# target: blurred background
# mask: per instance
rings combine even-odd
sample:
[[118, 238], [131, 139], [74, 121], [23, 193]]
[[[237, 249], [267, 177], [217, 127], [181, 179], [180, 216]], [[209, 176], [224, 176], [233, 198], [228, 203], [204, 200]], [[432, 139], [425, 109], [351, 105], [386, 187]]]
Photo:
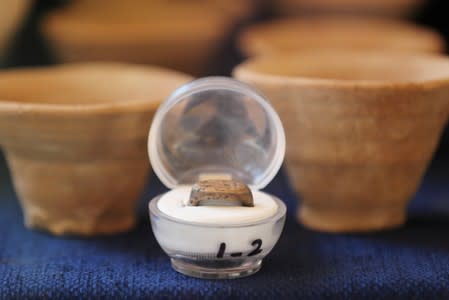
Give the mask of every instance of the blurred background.
[[[136, 0], [132, 1], [72, 0], [1, 0], [4, 5], [0, 12], [2, 30], [10, 32], [2, 37], [0, 32], [1, 64], [2, 69], [18, 67], [47, 65], [73, 61], [112, 60], [165, 66], [198, 76], [215, 75], [230, 75], [233, 68], [247, 56], [264, 51], [265, 44], [277, 43], [276, 36], [292, 31], [280, 43], [288, 44], [291, 40], [304, 41], [312, 48], [318, 43], [314, 39], [328, 30], [327, 41], [337, 34], [333, 42], [343, 39], [345, 29], [352, 41], [355, 35], [351, 30], [361, 28], [364, 21], [370, 33], [361, 39], [360, 44], [371, 49], [376, 42], [379, 48], [388, 48], [388, 42], [394, 50], [440, 52], [446, 52], [449, 33], [448, 2], [444, 0], [372, 0], [366, 1], [344, 0], [241, 0], [237, 1], [217, 0]], [[316, 23], [294, 24], [317, 15], [325, 19], [334, 16], [341, 16], [335, 23], [320, 20]], [[278, 20], [295, 17], [292, 23], [269, 25], [270, 20]], [[378, 24], [367, 21], [373, 16], [378, 20], [394, 20], [395, 24]], [[341, 19], [350, 16], [358, 16], [356, 20], [339, 28]], [[401, 24], [430, 27], [430, 35], [426, 28], [401, 28]], [[388, 36], [393, 31], [389, 42], [375, 36]], [[268, 23], [267, 28], [257, 26], [253, 30], [254, 24]], [[294, 43], [288, 47], [304, 47], [300, 42]], [[448, 143], [446, 132], [442, 144]]]
[[[215, 0], [172, 0], [150, 1], [134, 0], [129, 1], [75, 0], [39, 0], [31, 3], [22, 23], [7, 48], [3, 62], [3, 68], [45, 65], [61, 62], [61, 56], [56, 49], [58, 30], [70, 41], [70, 34], [75, 38], [77, 27], [76, 20], [84, 18], [85, 24], [102, 23], [104, 19], [109, 18], [108, 22], [124, 27], [129, 20], [137, 20], [139, 16], [145, 15], [147, 20], [141, 20], [140, 29], [145, 26], [164, 27], [163, 22], [172, 23], [171, 27], [175, 30], [174, 23], [182, 24], [190, 21], [180, 27], [192, 27], [192, 32], [210, 30], [222, 35], [218, 48], [210, 64], [199, 75], [229, 75], [233, 67], [245, 58], [238, 48], [238, 33], [250, 25], [287, 16], [306, 17], [319, 14], [340, 14], [363, 15], [372, 14], [404, 20], [431, 27], [442, 35], [447, 41], [449, 37], [449, 19], [447, 15], [449, 4], [446, 0], [428, 0], [418, 4], [416, 0], [368, 1], [341, 0], [337, 1], [288, 0], [274, 1], [241, 0], [237, 1]], [[213, 24], [213, 21], [207, 20], [207, 16], [218, 22], [218, 15], [228, 14], [229, 20], [222, 22], [230, 24]], [[366, 1], [368, 7], [370, 2], [387, 3], [384, 7], [377, 8], [363, 7]], [[318, 6], [326, 6], [327, 1], [332, 7], [340, 5], [340, 10], [333, 8], [327, 10], [314, 7], [313, 2]], [[1, 16], [12, 14], [7, 4], [0, 12]], [[96, 44], [100, 44], [104, 37], [98, 37], [97, 41], [90, 41], [91, 52]], [[32, 0], [2, 0], [2, 2], [27, 2]], [[216, 7], [205, 5], [200, 2], [216, 2]], [[192, 39], [197, 35], [191, 32], [192, 36], [184, 36], [185, 39]], [[171, 32], [161, 32], [168, 40]], [[195, 29], [192, 22], [202, 20]], [[181, 55], [185, 55], [183, 49], [175, 49]], [[129, 12], [124, 8], [130, 6]], [[356, 8], [345, 8], [352, 5]], [[63, 22], [66, 16], [68, 22]], [[111, 26], [110, 31], [115, 30]]]

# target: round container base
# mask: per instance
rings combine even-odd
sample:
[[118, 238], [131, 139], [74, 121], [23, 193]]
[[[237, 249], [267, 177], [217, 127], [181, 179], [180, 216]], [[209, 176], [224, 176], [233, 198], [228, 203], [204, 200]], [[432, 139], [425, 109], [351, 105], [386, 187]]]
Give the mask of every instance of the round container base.
[[368, 232], [395, 228], [400, 226], [405, 223], [405, 207], [403, 208], [392, 207], [376, 209], [367, 209], [363, 211], [335, 210], [329, 210], [325, 211], [315, 209], [306, 205], [302, 205], [297, 212], [298, 220], [305, 226], [314, 230], [326, 232], [333, 232], [337, 233], [342, 232]]
[[171, 264], [174, 270], [188, 276], [204, 279], [234, 279], [249, 276], [255, 273], [260, 270], [262, 264], [262, 260], [253, 261], [253, 262], [230, 268], [209, 268], [196, 265], [191, 263], [187, 263], [178, 259], [171, 258]]

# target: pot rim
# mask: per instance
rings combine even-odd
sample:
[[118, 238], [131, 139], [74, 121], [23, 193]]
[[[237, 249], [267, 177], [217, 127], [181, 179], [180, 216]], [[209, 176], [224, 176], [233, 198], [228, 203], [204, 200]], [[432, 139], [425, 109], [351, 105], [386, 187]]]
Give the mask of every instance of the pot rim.
[[[449, 57], [444, 55], [428, 53], [424, 54], [402, 53], [382, 51], [348, 50], [337, 50], [333, 51], [319, 50], [303, 50], [301, 51], [287, 51], [258, 56], [251, 58], [234, 68], [232, 73], [235, 78], [243, 80], [254, 79], [264, 82], [277, 83], [281, 85], [290, 84], [300, 86], [305, 86], [329, 88], [343, 88], [352, 89], [356, 88], [371, 89], [408, 90], [412, 89], [419, 90], [424, 90], [441, 87], [445, 85], [449, 85]], [[437, 77], [428, 79], [387, 80], [353, 79], [323, 78], [304, 75], [288, 75], [278, 74], [262, 71], [255, 69], [262, 64], [272, 61], [278, 62], [282, 60], [300, 58], [304, 59], [307, 55], [315, 58], [324, 57], [334, 57], [337, 59], [341, 59], [357, 57], [360, 59], [364, 57], [381, 59], [382, 57], [391, 59], [400, 60], [405, 63], [419, 60], [420, 63], [432, 62], [442, 67], [443, 64], [447, 66], [447, 70], [446, 74], [441, 74]]]
[[[167, 89], [167, 95], [163, 96], [157, 96], [149, 94], [148, 100], [133, 100], [110, 102], [82, 103], [78, 104], [24, 102], [11, 100], [6, 97], [2, 97], [0, 92], [0, 113], [13, 113], [22, 114], [26, 113], [75, 115], [80, 114], [106, 114], [110, 113], [139, 111], [140, 112], [144, 109], [149, 111], [156, 110], [165, 97], [168, 97], [171, 91]], [[121, 69], [133, 72], [135, 71], [137, 76], [147, 76], [151, 82], [151, 76], [157, 75], [168, 78], [173, 78], [173, 81], [178, 80], [180, 85], [192, 80], [191, 76], [180, 72], [156, 66], [145, 66], [133, 64], [114, 62], [90, 62], [86, 63], [73, 63], [46, 67], [28, 68], [19, 68], [5, 71], [0, 73], [0, 81], [7, 81], [10, 76], [15, 76], [19, 77], [31, 71], [37, 76], [41, 72], [57, 71], [51, 75], [57, 77], [58, 72], [70, 72], [74, 74], [81, 71], [90, 69], [98, 71], [102, 67], [102, 71], [107, 77], [109, 71]], [[22, 80], [30, 82], [31, 78], [18, 79], [18, 81]], [[91, 88], [95, 89], [95, 83], [93, 83]]]
[[52, 39], [75, 43], [86, 44], [92, 43], [99, 44], [115, 44], [121, 41], [147, 43], [154, 41], [167, 42], [175, 42], [179, 40], [206, 39], [222, 38], [231, 28], [233, 23], [231, 17], [221, 11], [216, 7], [195, 7], [191, 10], [198, 13], [204, 11], [202, 17], [198, 17], [186, 11], [180, 15], [183, 21], [176, 25], [177, 30], [173, 34], [168, 34], [164, 27], [172, 28], [169, 32], [173, 32], [173, 23], [169, 17], [169, 11], [163, 10], [161, 15], [157, 15], [153, 18], [137, 20], [131, 18], [122, 23], [113, 18], [99, 18], [94, 15], [83, 18], [78, 9], [69, 7], [57, 10], [48, 14], [40, 25], [40, 30], [48, 39]]
[[[380, 36], [386, 35], [400, 37], [403, 33], [407, 33], [406, 40], [411, 37], [430, 42], [426, 48], [421, 45], [414, 51], [426, 53], [424, 50], [419, 51], [419, 49], [428, 49], [427, 53], [439, 53], [444, 52], [446, 44], [443, 38], [438, 32], [427, 26], [423, 25], [419, 25], [411, 22], [371, 16], [307, 16], [302, 18], [294, 17], [279, 18], [253, 25], [242, 31], [238, 37], [238, 44], [243, 53], [250, 56], [272, 52], [276, 47], [270, 47], [270, 40], [273, 40], [273, 34], [282, 34], [286, 36], [285, 32], [290, 32], [290, 36], [298, 36], [303, 35], [310, 36], [314, 39], [320, 39], [316, 34], [316, 28], [327, 31], [328, 27], [331, 31], [344, 32], [356, 32], [365, 31], [369, 34], [376, 34]], [[409, 52], [398, 49], [395, 49], [390, 51]], [[265, 51], [260, 49], [269, 47]], [[298, 51], [302, 50], [298, 47]]]

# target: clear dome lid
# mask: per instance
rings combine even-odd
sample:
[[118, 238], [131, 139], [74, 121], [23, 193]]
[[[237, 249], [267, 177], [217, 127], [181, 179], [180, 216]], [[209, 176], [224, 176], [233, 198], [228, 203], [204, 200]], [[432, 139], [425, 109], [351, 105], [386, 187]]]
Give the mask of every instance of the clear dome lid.
[[153, 170], [162, 182], [169, 188], [197, 182], [199, 177], [206, 175], [225, 174], [242, 181], [256, 189], [262, 189], [271, 181], [281, 167], [285, 153], [285, 136], [282, 124], [276, 112], [264, 97], [248, 85], [226, 77], [205, 77], [191, 82], [177, 89], [160, 107], [154, 117], [148, 140], [148, 151]]

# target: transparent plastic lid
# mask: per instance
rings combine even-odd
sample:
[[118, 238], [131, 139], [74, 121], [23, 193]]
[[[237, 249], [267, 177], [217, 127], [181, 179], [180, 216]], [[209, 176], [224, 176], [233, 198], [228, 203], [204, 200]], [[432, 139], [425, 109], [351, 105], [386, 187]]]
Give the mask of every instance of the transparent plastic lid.
[[256, 189], [262, 189], [271, 181], [281, 167], [285, 153], [285, 133], [278, 115], [264, 97], [248, 85], [226, 77], [208, 77], [193, 81], [177, 89], [159, 108], [153, 120], [148, 139], [148, 151], [153, 170], [162, 182], [169, 188], [197, 182], [200, 176], [225, 174], [242, 181]]

